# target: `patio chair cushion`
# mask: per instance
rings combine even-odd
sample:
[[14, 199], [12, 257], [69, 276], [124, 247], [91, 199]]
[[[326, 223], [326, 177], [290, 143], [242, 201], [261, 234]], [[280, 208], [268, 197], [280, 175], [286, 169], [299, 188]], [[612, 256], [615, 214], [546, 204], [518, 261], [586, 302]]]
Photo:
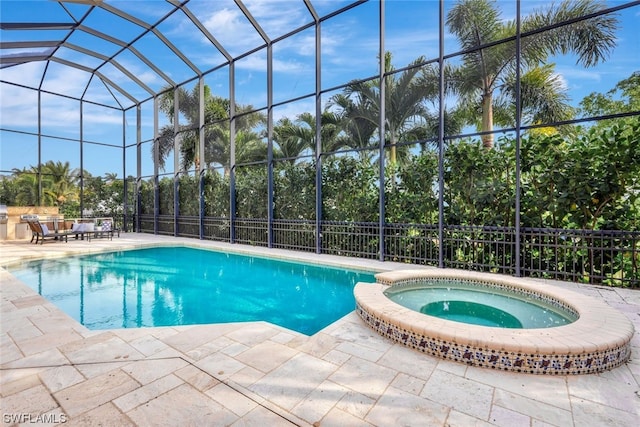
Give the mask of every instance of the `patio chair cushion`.
[[103, 221], [102, 224], [102, 231], [110, 231], [112, 230], [112, 226], [111, 221]]
[[50, 234], [47, 226], [46, 225], [41, 223], [40, 225], [41, 227], [43, 236], [46, 236]]
[[92, 223], [74, 223], [72, 226], [72, 231], [75, 232], [81, 233], [82, 232], [89, 232], [94, 231], [94, 224]]

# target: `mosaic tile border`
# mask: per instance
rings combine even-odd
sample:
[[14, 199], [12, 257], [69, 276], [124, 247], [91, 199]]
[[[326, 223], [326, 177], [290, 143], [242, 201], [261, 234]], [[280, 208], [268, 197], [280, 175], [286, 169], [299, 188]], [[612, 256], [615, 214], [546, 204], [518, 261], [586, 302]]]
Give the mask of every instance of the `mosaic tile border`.
[[559, 375], [570, 374], [582, 374], [595, 373], [609, 370], [621, 365], [629, 359], [631, 350], [628, 345], [602, 352], [574, 355], [554, 355], [507, 352], [486, 348], [479, 348], [468, 345], [462, 345], [425, 336], [410, 330], [404, 329], [390, 322], [384, 321], [357, 305], [356, 311], [366, 324], [381, 335], [385, 337], [427, 354], [438, 357], [475, 366], [522, 373]]
[[[474, 277], [468, 273], [427, 273], [420, 271], [412, 278], [409, 271], [377, 274], [378, 284], [358, 284], [354, 291], [356, 298], [356, 312], [368, 326], [383, 336], [426, 354], [474, 366], [521, 373], [552, 375], [581, 374], [597, 373], [612, 369], [626, 362], [631, 356], [630, 342], [634, 332], [633, 325], [625, 316], [600, 301], [568, 291], [558, 291], [544, 287], [538, 290], [525, 280], [523, 284], [517, 283], [515, 278], [498, 277], [495, 282], [489, 277]], [[573, 324], [541, 330], [520, 330], [514, 333], [500, 328], [487, 328], [439, 319], [416, 312], [401, 306], [388, 299], [383, 293], [390, 285], [418, 283], [431, 276], [435, 278], [471, 280], [492, 286], [513, 288], [519, 292], [529, 293], [548, 301], [556, 301], [561, 307], [568, 307], [580, 316]]]

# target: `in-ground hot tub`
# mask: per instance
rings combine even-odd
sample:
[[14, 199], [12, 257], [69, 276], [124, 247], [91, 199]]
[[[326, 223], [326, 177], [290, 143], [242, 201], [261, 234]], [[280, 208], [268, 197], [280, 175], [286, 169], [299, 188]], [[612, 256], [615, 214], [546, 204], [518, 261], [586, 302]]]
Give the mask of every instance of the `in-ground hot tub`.
[[[628, 360], [631, 352], [630, 343], [634, 330], [632, 323], [623, 314], [597, 299], [527, 279], [455, 270], [405, 270], [376, 274], [377, 284], [357, 284], [354, 290], [358, 314], [370, 327], [386, 337], [428, 354], [472, 365], [510, 371], [539, 374], [580, 374], [600, 372], [614, 368]], [[463, 281], [470, 286], [494, 287], [499, 292], [507, 291], [522, 295], [575, 315], [575, 319], [560, 326], [513, 329], [509, 328], [483, 326], [444, 319], [425, 314], [392, 301], [384, 292], [399, 286], [417, 284], [428, 286], [439, 281], [452, 279]]]

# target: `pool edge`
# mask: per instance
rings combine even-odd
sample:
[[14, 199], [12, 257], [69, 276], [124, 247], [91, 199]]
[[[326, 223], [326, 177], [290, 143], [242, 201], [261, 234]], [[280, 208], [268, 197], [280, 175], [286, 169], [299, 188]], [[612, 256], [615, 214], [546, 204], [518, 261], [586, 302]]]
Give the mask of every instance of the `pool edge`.
[[[612, 369], [626, 362], [631, 356], [630, 342], [634, 333], [634, 326], [623, 314], [602, 302], [590, 297], [566, 290], [560, 290], [531, 280], [466, 271], [446, 271], [404, 270], [377, 274], [377, 284], [356, 284], [354, 291], [356, 302], [356, 313], [370, 327], [381, 335], [419, 351], [444, 359], [460, 362], [470, 365], [512, 372], [553, 375], [598, 373]], [[558, 298], [575, 308], [580, 316], [576, 322], [559, 327], [539, 329], [507, 330], [453, 322], [418, 313], [393, 302], [383, 294], [383, 290], [396, 283], [417, 277], [452, 278], [480, 280], [484, 282], [505, 284], [538, 292]]]

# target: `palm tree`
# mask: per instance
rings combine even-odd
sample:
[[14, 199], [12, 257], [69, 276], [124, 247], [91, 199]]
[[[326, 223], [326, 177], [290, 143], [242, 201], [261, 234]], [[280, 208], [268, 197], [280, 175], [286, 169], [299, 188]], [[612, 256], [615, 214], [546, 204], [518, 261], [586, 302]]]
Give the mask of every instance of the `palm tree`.
[[[42, 164], [39, 172], [38, 167], [32, 166], [28, 169], [24, 168], [21, 170], [13, 168], [13, 173], [16, 177], [17, 188], [20, 189], [16, 195], [16, 203], [25, 206], [33, 205], [50, 206], [61, 206], [68, 202], [79, 200], [78, 173], [77, 169], [71, 169], [69, 162], [51, 161]], [[39, 185], [42, 189], [42, 195], [39, 197]], [[40, 184], [38, 177], [40, 174]]]
[[[204, 162], [208, 165], [216, 164], [223, 165], [228, 165], [230, 155], [229, 120], [230, 104], [229, 100], [212, 95], [208, 86], [204, 86], [205, 148], [205, 159], [200, 159], [198, 154], [200, 94], [198, 84], [189, 92], [182, 87], [176, 88], [178, 99], [178, 110], [183, 118], [179, 123], [177, 136], [180, 140], [180, 151], [181, 161], [180, 168], [186, 170], [193, 166], [199, 166], [200, 162]], [[175, 115], [174, 111], [175, 101], [173, 90], [167, 90], [159, 99], [159, 109], [168, 116], [171, 123], [160, 130], [157, 145], [159, 152], [159, 167], [163, 169], [167, 158], [174, 148], [176, 135], [174, 127]], [[244, 143], [239, 140], [247, 141], [253, 140], [260, 137], [252, 129], [265, 122], [264, 115], [254, 112], [251, 105], [236, 105], [236, 138], [237, 150]], [[251, 149], [245, 147], [248, 152], [248, 158], [254, 158], [253, 152], [262, 148], [255, 147]], [[236, 153], [238, 162], [245, 161], [242, 157]]]
[[291, 163], [306, 150], [314, 148], [312, 142], [315, 138], [315, 131], [310, 127], [302, 125], [299, 120], [293, 121], [286, 117], [284, 117], [277, 122], [273, 129], [273, 138], [278, 148], [275, 157], [288, 159]]
[[[434, 98], [439, 93], [429, 90], [437, 87], [434, 85], [424, 85], [419, 78], [421, 71], [420, 64], [424, 63], [424, 58], [420, 57], [410, 64], [406, 70], [400, 73], [393, 73], [394, 69], [391, 63], [391, 54], [387, 52], [384, 59], [385, 75], [384, 81], [385, 87], [385, 138], [390, 146], [390, 163], [395, 166], [397, 159], [397, 145], [406, 133], [414, 127], [427, 113], [423, 103], [426, 99]], [[380, 112], [380, 99], [379, 82], [375, 80], [363, 82], [357, 82], [349, 85], [345, 91], [345, 96], [354, 100], [347, 111], [349, 118], [355, 120], [363, 120], [378, 128]], [[338, 99], [333, 102], [338, 105], [338, 101], [344, 104], [343, 100]]]
[[15, 168], [11, 171], [16, 178], [16, 184], [17, 192], [15, 200], [16, 204], [20, 206], [34, 206], [41, 204], [39, 199], [38, 169], [32, 166], [30, 170], [23, 168], [22, 170]]
[[[420, 145], [423, 152], [427, 150], [427, 147], [438, 148], [440, 120], [439, 114], [428, 112], [424, 118], [424, 122], [408, 131], [407, 136], [411, 140], [421, 141]], [[468, 114], [462, 109], [457, 108], [450, 110], [445, 110], [443, 115], [444, 127], [444, 135], [447, 136], [460, 134], [464, 128]]]
[[334, 106], [338, 108], [336, 115], [341, 131], [336, 139], [335, 145], [332, 149], [326, 151], [336, 151], [338, 148], [345, 147], [356, 149], [362, 149], [359, 151], [361, 158], [367, 155], [365, 149], [372, 146], [372, 139], [379, 124], [370, 119], [371, 114], [367, 110], [372, 106], [358, 93], [352, 93], [349, 95], [341, 93], [333, 96], [328, 105], [329, 109]]
[[104, 181], [108, 184], [110, 184], [116, 181], [117, 181], [118, 177], [117, 173], [111, 172], [107, 172], [104, 177]]
[[[45, 199], [49, 198], [51, 204], [61, 206], [66, 202], [78, 200], [79, 196], [77, 183], [79, 175], [77, 169], [71, 170], [69, 162], [59, 162], [47, 161], [42, 167], [42, 175], [50, 177], [43, 182], [43, 192]], [[44, 186], [44, 182], [48, 183]]]
[[[517, 65], [515, 45], [513, 41], [485, 47], [484, 46], [516, 35], [516, 20], [504, 21], [494, 3], [488, 0], [460, 0], [448, 13], [446, 22], [449, 29], [458, 39], [464, 52], [461, 65], [447, 76], [456, 92], [471, 111], [481, 111], [480, 131], [491, 132], [495, 121], [513, 121], [513, 115], [507, 118], [493, 112], [500, 111], [500, 107], [513, 103], [514, 91], [509, 89]], [[586, 20], [576, 21], [560, 27], [529, 35], [521, 39], [521, 62], [526, 67], [523, 75], [529, 74], [551, 55], [571, 53], [578, 55], [577, 63], [586, 67], [593, 66], [606, 58], [615, 45], [614, 33], [619, 22], [613, 15], [601, 15]], [[602, 2], [595, 0], [566, 0], [532, 13], [521, 20], [522, 34], [592, 14], [603, 8]], [[544, 110], [549, 96], [529, 98], [530, 114], [548, 118], [548, 113], [560, 114], [551, 116], [551, 120], [566, 118], [567, 110]], [[493, 134], [487, 133], [482, 138], [484, 146], [489, 148], [493, 146]], [[543, 77], [548, 70], [543, 70], [537, 77]], [[555, 86], [556, 91], [562, 88]]]
[[[208, 166], [221, 166], [224, 170], [224, 176], [229, 176], [231, 169], [231, 144], [230, 131], [228, 127], [214, 126], [206, 134], [206, 139], [205, 160]], [[236, 132], [235, 139], [235, 164], [245, 164], [265, 160], [267, 157], [267, 146], [260, 134], [250, 130], [245, 130], [241, 129]]]
[[[280, 119], [274, 127], [274, 141], [277, 145], [278, 149], [276, 155], [282, 158], [287, 158], [293, 161], [307, 150], [315, 152], [316, 148], [316, 117], [307, 111], [297, 115], [295, 122], [287, 118]], [[321, 115], [321, 127], [320, 136], [322, 143], [322, 152], [332, 152], [337, 150], [345, 144], [345, 140], [339, 136], [342, 131], [343, 119], [337, 114], [326, 109]]]
[[[177, 93], [179, 114], [182, 114], [188, 123], [184, 124], [178, 119], [179, 126], [177, 130], [180, 136], [182, 159], [181, 169], [186, 170], [196, 162], [199, 118], [199, 89], [197, 85], [189, 92], [182, 86], [175, 89], [175, 91], [167, 89], [159, 98], [159, 110], [165, 113], [168, 118], [170, 124], [165, 126], [159, 130], [159, 136], [156, 143], [159, 154], [159, 168], [164, 169], [166, 160], [169, 154], [173, 151], [175, 143], [175, 125], [176, 118], [174, 113], [176, 91]], [[205, 93], [209, 90], [206, 88]]]
[[[546, 123], [561, 120], [568, 120], [574, 115], [575, 110], [569, 103], [569, 97], [565, 90], [565, 85], [554, 69], [554, 63], [531, 68], [521, 75], [520, 87], [521, 99], [521, 119], [526, 116], [525, 121], [531, 123]], [[516, 77], [514, 72], [506, 77], [504, 91], [510, 99], [515, 99], [516, 89]]]

